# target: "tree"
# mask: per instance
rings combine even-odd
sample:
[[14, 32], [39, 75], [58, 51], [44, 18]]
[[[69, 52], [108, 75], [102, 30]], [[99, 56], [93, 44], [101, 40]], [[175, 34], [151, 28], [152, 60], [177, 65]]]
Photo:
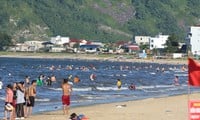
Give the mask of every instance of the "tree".
[[149, 44], [141, 44], [140, 47], [141, 50], [144, 50], [149, 49]]
[[179, 45], [179, 41], [178, 43], [179, 39], [178, 36], [174, 34], [173, 34], [169, 36], [167, 42], [166, 40], [166, 44], [164, 45], [166, 45], [165, 52], [171, 53], [178, 52], [179, 48], [178, 49]]
[[1, 32], [0, 33], [0, 50], [4, 50], [4, 47], [6, 47], [10, 45], [12, 45], [12, 41], [10, 36], [8, 34]]

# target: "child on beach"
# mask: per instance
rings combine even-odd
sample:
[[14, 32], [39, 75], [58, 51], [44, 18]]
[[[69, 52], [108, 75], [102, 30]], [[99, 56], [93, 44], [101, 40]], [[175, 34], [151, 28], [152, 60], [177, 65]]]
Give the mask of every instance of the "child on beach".
[[5, 103], [4, 118], [6, 120], [7, 120], [8, 114], [9, 112], [9, 116], [10, 120], [14, 119], [13, 118], [13, 105], [12, 107], [13, 100], [13, 96], [12, 85], [8, 84], [6, 88], [6, 92]]

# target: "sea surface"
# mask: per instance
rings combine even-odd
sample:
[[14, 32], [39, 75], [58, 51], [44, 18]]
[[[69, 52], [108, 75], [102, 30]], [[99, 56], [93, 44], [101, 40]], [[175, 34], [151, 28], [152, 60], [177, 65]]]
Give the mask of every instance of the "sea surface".
[[[62, 92], [60, 87], [62, 82], [63, 78], [67, 78], [72, 74], [72, 78], [77, 75], [81, 81], [78, 83], [72, 83], [73, 90], [71, 98], [71, 106], [74, 107], [91, 105], [95, 104], [116, 102], [142, 99], [151, 98], [163, 97], [184, 94], [188, 94], [187, 77], [187, 70], [183, 70], [181, 69], [183, 65], [179, 64], [175, 65], [164, 64], [150, 63], [128, 62], [95, 61], [89, 60], [56, 59], [50, 59], [16, 58], [0, 58], [0, 76], [4, 84], [4, 89], [0, 89], [0, 118], [3, 117], [4, 102], [5, 96], [5, 88], [7, 84], [12, 84], [13, 82], [17, 82], [24, 81], [25, 76], [30, 76], [30, 79], [33, 80], [37, 79], [40, 74], [47, 76], [55, 75], [57, 80], [50, 86], [45, 85], [41, 86], [37, 86], [37, 93], [35, 106], [32, 112], [37, 113], [46, 111], [50, 111], [62, 109], [62, 105], [61, 100]], [[119, 90], [116, 85], [117, 79], [121, 79], [122, 83], [121, 89]], [[175, 76], [179, 76], [179, 86], [174, 85], [174, 80]], [[128, 87], [131, 83], [134, 83], [136, 87], [136, 90], [129, 90]], [[90, 79], [90, 74], [95, 74], [96, 78], [93, 82]], [[191, 88], [191, 92], [196, 92], [199, 90], [195, 88]]]

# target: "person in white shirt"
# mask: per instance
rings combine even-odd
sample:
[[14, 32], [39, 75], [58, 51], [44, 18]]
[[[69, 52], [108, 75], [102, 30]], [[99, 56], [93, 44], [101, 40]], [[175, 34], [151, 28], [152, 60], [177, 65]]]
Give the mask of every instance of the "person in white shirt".
[[24, 119], [25, 114], [24, 113], [24, 102], [25, 104], [24, 94], [25, 90], [24, 89], [24, 82], [19, 82], [17, 85], [17, 89], [16, 96], [17, 94], [16, 105], [16, 115], [17, 115], [16, 119]]

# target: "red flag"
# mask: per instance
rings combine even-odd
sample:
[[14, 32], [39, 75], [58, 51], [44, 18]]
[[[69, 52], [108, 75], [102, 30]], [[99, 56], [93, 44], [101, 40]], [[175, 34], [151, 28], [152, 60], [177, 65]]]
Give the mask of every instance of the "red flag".
[[195, 86], [199, 86], [200, 88], [200, 63], [197, 62], [191, 58], [188, 58], [188, 77], [189, 85]]

